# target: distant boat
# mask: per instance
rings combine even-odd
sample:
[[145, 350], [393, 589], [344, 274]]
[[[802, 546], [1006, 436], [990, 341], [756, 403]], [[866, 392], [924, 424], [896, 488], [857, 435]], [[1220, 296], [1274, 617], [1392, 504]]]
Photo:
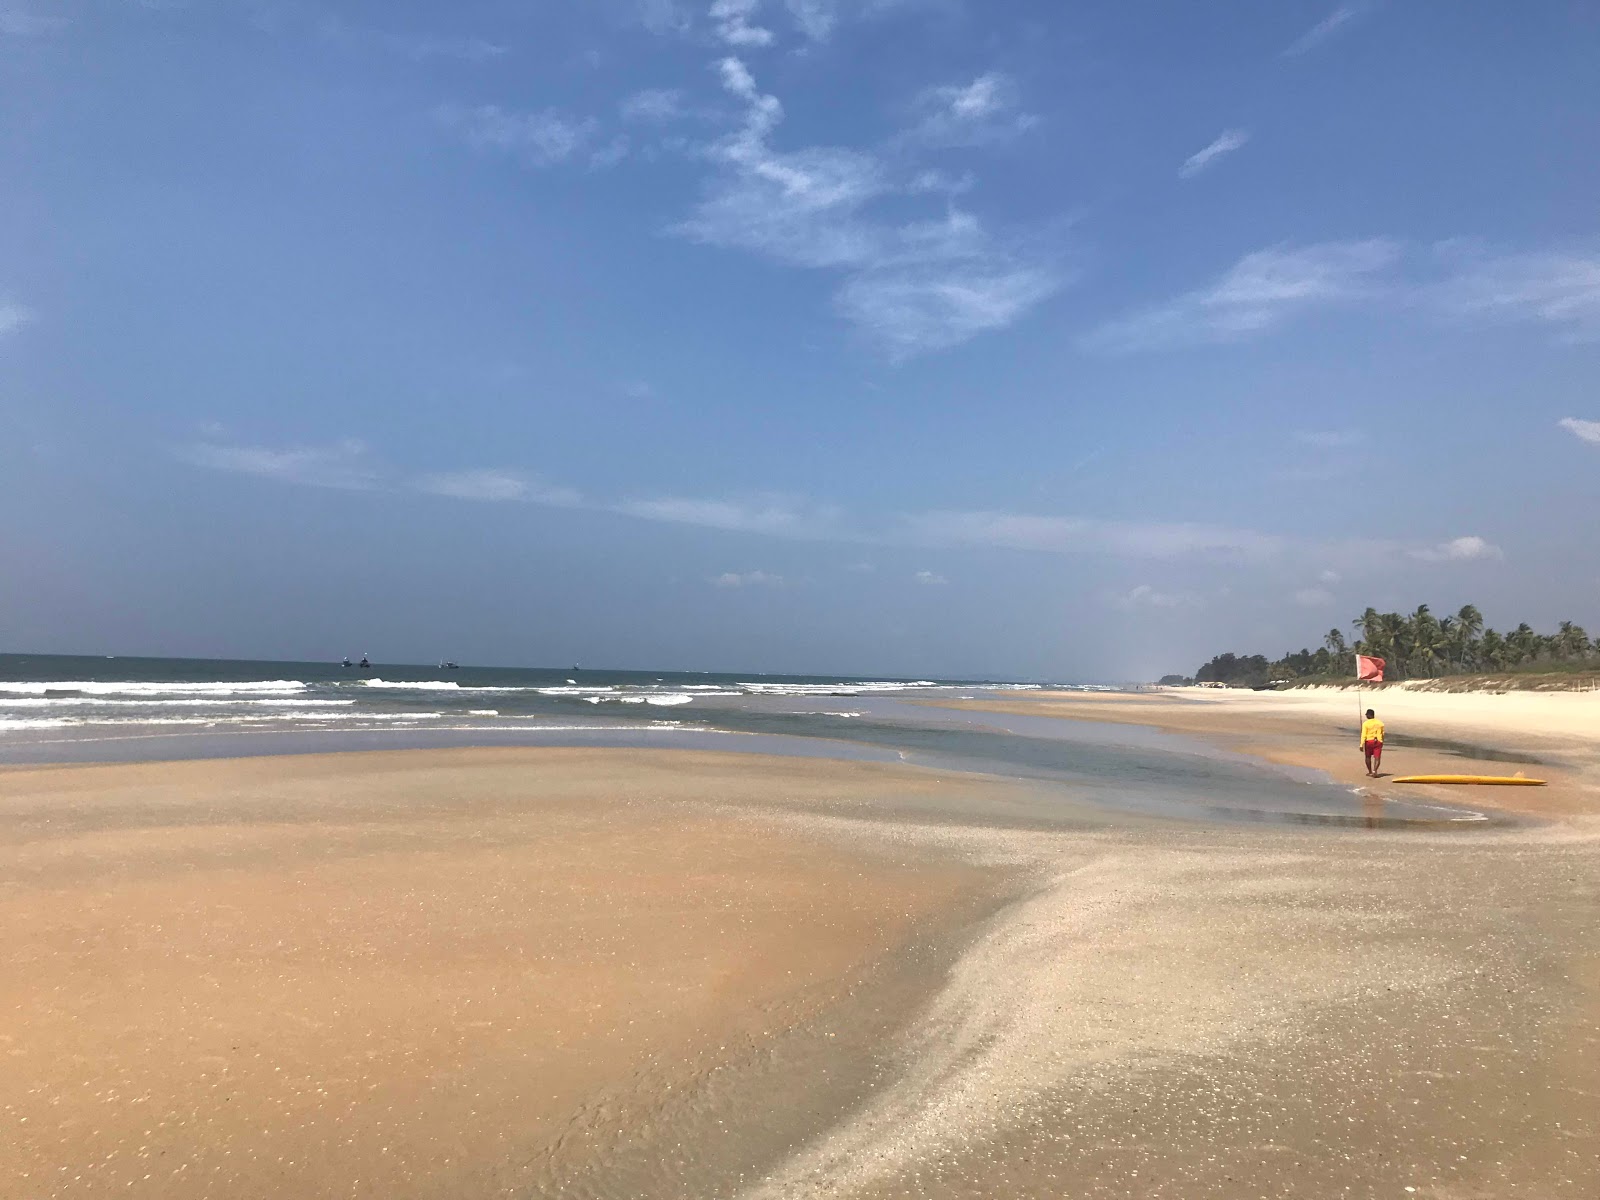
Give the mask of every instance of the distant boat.
[[459, 664], [453, 661], [448, 660], [440, 661], [439, 668], [448, 670], [455, 669], [459, 669]]
[[342, 661], [342, 667], [346, 668], [350, 668], [355, 665], [349, 657], [345, 656]]
[[359, 669], [366, 670], [370, 670], [372, 666], [369, 659], [365, 654], [363, 656], [358, 665]]

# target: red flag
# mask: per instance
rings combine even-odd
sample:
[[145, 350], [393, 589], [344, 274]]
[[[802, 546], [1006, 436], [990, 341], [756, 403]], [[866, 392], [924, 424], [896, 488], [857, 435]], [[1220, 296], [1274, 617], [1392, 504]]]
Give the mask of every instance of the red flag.
[[1361, 655], [1356, 655], [1357, 677], [1359, 681], [1383, 682], [1386, 659]]

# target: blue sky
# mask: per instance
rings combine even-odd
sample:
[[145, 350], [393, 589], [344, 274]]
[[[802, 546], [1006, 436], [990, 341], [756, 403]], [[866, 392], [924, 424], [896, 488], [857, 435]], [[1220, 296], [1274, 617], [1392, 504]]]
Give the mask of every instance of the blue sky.
[[1223, 4], [921, 0], [461, 0], [453, 5], [293, 0], [0, 0], [0, 555], [0, 647], [19, 650], [419, 659], [717, 669], [1121, 679], [1192, 668], [1217, 649], [1275, 652], [1309, 643], [1366, 607], [1481, 605], [1492, 624], [1600, 623], [1600, 5], [1259, 0]]

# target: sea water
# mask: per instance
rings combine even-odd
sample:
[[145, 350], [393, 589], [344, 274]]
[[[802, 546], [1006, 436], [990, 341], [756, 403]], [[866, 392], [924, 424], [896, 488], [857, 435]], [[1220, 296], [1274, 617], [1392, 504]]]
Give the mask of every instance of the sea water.
[[[937, 702], [1039, 688], [1041, 684], [986, 681], [507, 668], [375, 665], [368, 669], [331, 664], [179, 659], [0, 655], [0, 763], [144, 761], [375, 749], [514, 745], [696, 748], [903, 763], [1059, 785], [1059, 794], [1108, 810], [1190, 818], [1379, 825], [1477, 822], [1482, 814], [1421, 804], [1388, 804], [1375, 817], [1370, 800], [1310, 773], [1271, 767], [1188, 740], [1137, 727], [944, 709]], [[1062, 684], [1051, 687], [1106, 690], [1094, 685]]]

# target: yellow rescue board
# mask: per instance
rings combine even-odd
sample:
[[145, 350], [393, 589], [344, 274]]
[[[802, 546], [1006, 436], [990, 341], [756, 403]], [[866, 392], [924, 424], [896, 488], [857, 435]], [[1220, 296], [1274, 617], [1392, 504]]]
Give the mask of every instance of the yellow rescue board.
[[1498, 785], [1515, 786], [1544, 786], [1547, 781], [1528, 778], [1520, 775], [1508, 777], [1469, 775], [1441, 775], [1400, 776], [1391, 781], [1397, 783], [1445, 784]]

